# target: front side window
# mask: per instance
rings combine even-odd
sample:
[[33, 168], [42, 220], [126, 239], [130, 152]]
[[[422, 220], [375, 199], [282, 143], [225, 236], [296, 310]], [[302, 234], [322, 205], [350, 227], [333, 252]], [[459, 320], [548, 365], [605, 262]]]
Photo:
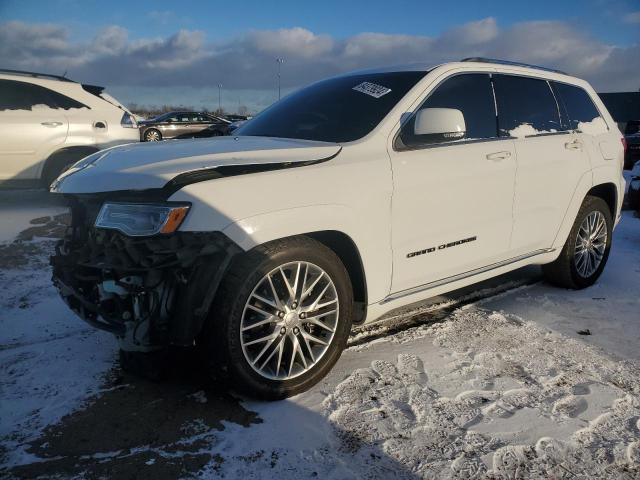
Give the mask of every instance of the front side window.
[[[444, 108], [460, 110], [464, 117], [466, 132], [462, 140], [472, 140], [492, 138], [497, 137], [495, 107], [490, 77], [488, 74], [481, 74], [461, 74], [446, 80], [431, 93], [418, 111], [427, 108]], [[442, 143], [441, 139], [435, 139], [430, 135], [414, 135], [415, 115], [402, 126], [403, 127], [399, 137], [398, 147], [413, 147], [435, 143]]]
[[25, 82], [10, 80], [0, 80], [0, 110], [32, 110], [35, 108], [67, 109], [76, 108], [88, 108], [87, 106], [64, 95], [41, 86]]
[[391, 72], [351, 75], [325, 80], [297, 91], [271, 106], [234, 132], [234, 135], [279, 137], [334, 142], [348, 142], [358, 140], [372, 131], [417, 82], [425, 76], [427, 72], [421, 71], [409, 72]]
[[579, 130], [587, 124], [591, 124], [595, 121], [596, 123], [601, 118], [599, 112], [587, 92], [583, 88], [557, 82], [554, 82], [554, 88], [565, 111], [568, 123], [567, 127], [572, 130]]
[[558, 106], [549, 84], [544, 80], [524, 77], [498, 74], [494, 76], [494, 83], [498, 115], [498, 121], [499, 135], [503, 137], [522, 137], [555, 132], [563, 130], [560, 120]]

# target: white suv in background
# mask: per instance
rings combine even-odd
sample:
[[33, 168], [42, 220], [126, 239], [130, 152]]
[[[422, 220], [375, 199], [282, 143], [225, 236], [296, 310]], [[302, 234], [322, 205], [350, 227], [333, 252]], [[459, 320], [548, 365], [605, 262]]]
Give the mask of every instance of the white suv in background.
[[236, 136], [119, 147], [87, 157], [58, 178], [51, 189], [71, 200], [73, 226], [52, 259], [54, 281], [67, 304], [91, 325], [113, 332], [119, 339], [124, 359], [141, 359], [134, 352], [150, 352], [171, 345], [199, 345], [207, 363], [255, 396], [279, 398], [301, 392], [319, 381], [340, 357], [352, 325], [375, 321], [391, 311], [531, 264], [541, 264], [548, 281], [566, 288], [584, 288], [594, 283], [605, 267], [624, 194], [622, 135], [596, 93], [585, 81], [548, 69], [485, 59], [472, 59], [433, 67], [416, 65], [350, 73], [315, 83], [282, 99], [234, 132]]
[[69, 165], [94, 152], [112, 146], [139, 141], [138, 127], [132, 114], [122, 105], [106, 93], [102, 87], [80, 84], [64, 77], [11, 70], [0, 70], [0, 184], [18, 184], [24, 181], [42, 180], [46, 187]]

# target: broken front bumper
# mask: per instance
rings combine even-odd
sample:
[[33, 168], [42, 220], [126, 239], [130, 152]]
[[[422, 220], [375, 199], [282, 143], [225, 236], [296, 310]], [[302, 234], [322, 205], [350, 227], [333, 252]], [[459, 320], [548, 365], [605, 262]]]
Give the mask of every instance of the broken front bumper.
[[76, 199], [72, 202], [72, 225], [52, 256], [53, 282], [63, 299], [78, 316], [95, 327], [112, 332], [119, 337], [123, 350], [148, 350], [171, 344], [185, 346], [192, 345], [203, 325], [220, 282], [231, 260], [241, 249], [220, 232], [177, 232], [173, 234], [148, 237], [129, 237], [117, 231], [93, 228], [93, 224], [100, 202], [83, 202]]

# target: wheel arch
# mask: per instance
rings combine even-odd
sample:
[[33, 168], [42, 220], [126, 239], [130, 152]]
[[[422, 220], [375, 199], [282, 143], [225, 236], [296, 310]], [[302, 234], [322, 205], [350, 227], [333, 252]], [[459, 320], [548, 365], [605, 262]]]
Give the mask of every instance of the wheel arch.
[[324, 230], [305, 233], [304, 236], [308, 236], [321, 243], [334, 252], [340, 259], [344, 265], [349, 275], [353, 289], [354, 299], [354, 312], [353, 324], [361, 324], [366, 317], [367, 297], [367, 289], [366, 276], [361, 256], [357, 246], [351, 237], [341, 231], [333, 230]]
[[43, 180], [48, 172], [50, 168], [52, 168], [56, 159], [66, 155], [72, 158], [72, 162], [74, 163], [87, 156], [97, 152], [100, 150], [98, 147], [89, 145], [79, 145], [77, 146], [68, 146], [60, 148], [52, 152], [43, 163], [40, 173], [40, 179]]
[[592, 196], [598, 197], [605, 201], [609, 207], [611, 215], [613, 221], [615, 221], [616, 217], [618, 201], [618, 193], [617, 188], [615, 184], [611, 182], [603, 183], [593, 186], [587, 193], [587, 195]]

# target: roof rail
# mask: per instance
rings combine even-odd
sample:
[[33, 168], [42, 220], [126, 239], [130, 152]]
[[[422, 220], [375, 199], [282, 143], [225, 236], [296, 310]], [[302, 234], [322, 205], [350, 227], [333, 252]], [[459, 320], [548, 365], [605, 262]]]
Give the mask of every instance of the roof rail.
[[534, 69], [562, 74], [567, 75], [567, 73], [563, 71], [555, 69], [534, 65], [518, 62], [513, 61], [496, 59], [480, 57], [469, 57], [461, 60], [461, 62], [471, 62], [488, 63], [504, 65], [525, 67]]
[[0, 74], [9, 74], [23, 76], [38, 78], [49, 79], [68, 82], [77, 83], [63, 76], [48, 74], [27, 71], [4, 69], [0, 69]]

